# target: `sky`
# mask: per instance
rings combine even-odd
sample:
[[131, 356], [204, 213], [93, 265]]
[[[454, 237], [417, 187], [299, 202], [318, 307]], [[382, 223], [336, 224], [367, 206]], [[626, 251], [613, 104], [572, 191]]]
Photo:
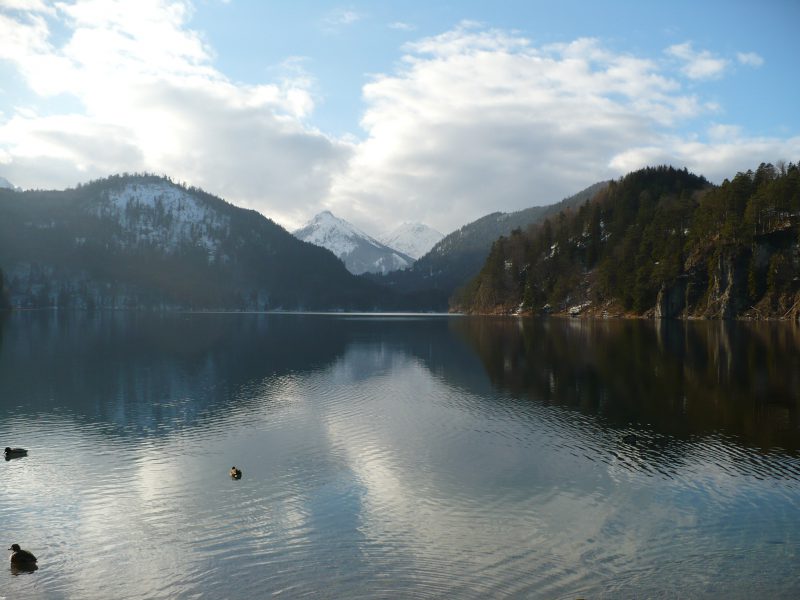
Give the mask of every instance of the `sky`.
[[590, 185], [649, 165], [668, 164], [702, 174], [715, 183], [765, 162], [800, 161], [799, 1], [795, 0], [723, 1], [450, 1], [359, 2], [226, 0], [0, 0], [0, 175], [21, 188], [61, 189], [119, 172], [154, 172], [204, 189], [242, 207], [254, 208], [291, 231], [326, 209], [375, 235], [405, 222], [424, 222], [445, 234], [488, 213], [554, 203]]

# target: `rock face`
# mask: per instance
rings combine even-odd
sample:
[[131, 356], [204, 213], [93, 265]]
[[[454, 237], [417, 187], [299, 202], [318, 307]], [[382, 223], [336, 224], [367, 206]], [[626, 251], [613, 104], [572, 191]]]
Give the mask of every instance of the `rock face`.
[[723, 254], [717, 257], [707, 275], [699, 268], [687, 270], [674, 281], [663, 283], [659, 291], [654, 309], [654, 317], [664, 319], [694, 317], [717, 319], [731, 319], [741, 314], [748, 306], [747, 269], [749, 254]]
[[743, 257], [723, 253], [718, 257], [712, 271], [705, 317], [712, 318], [730, 319], [735, 317], [745, 308], [747, 300], [747, 285], [746, 262]]
[[670, 284], [664, 283], [661, 288], [658, 294], [654, 314], [655, 318], [668, 319], [680, 317], [687, 305], [687, 297], [688, 278], [685, 276], [681, 276], [674, 282]]
[[[800, 276], [795, 275], [791, 288], [780, 293], [758, 293], [761, 298], [756, 304], [751, 298], [751, 286], [766, 286], [767, 272], [770, 259], [780, 247], [776, 245], [775, 239], [765, 238], [746, 249], [724, 252], [717, 257], [709, 258], [710, 266], [702, 260], [687, 261], [686, 270], [676, 279], [662, 284], [652, 313], [655, 318], [665, 319], [682, 318], [726, 319], [745, 318], [800, 318]], [[792, 258], [791, 273], [800, 273], [800, 244], [790, 241], [784, 244]], [[762, 282], [749, 280], [754, 277]]]

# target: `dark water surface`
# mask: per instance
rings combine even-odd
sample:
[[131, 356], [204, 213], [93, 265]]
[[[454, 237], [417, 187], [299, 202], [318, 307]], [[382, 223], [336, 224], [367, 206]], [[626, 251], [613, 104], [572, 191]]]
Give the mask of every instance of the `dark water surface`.
[[[800, 328], [790, 325], [491, 319], [481, 318], [210, 314], [188, 315], [22, 313], [0, 321], [0, 445], [29, 447], [28, 457], [0, 462], [0, 519], [3, 549], [16, 542], [39, 556], [39, 570], [28, 574], [0, 568], [0, 598], [260, 598], [264, 597], [413, 598], [800, 598]], [[227, 476], [232, 464], [245, 471], [239, 482]]]

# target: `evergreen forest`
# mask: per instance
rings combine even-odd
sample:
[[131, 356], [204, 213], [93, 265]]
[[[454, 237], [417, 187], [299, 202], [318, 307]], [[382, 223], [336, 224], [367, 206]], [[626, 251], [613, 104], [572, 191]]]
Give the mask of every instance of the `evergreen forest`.
[[518, 229], [496, 241], [480, 273], [450, 299], [452, 309], [481, 313], [522, 314], [556, 312], [673, 317], [736, 318], [786, 317], [800, 310], [800, 166], [792, 164], [762, 164], [754, 171], [743, 172], [715, 187], [701, 176], [667, 166], [644, 168], [613, 182], [577, 209], [567, 210], [525, 230]]

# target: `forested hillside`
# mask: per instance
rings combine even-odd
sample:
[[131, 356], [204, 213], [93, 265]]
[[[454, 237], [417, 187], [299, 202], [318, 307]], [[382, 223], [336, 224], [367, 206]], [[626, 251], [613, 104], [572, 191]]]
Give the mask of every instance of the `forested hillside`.
[[510, 213], [494, 212], [465, 225], [441, 239], [432, 249], [418, 260], [409, 269], [392, 272], [382, 276], [372, 275], [372, 280], [393, 290], [405, 294], [415, 294], [422, 303], [441, 310], [446, 310], [448, 300], [455, 290], [464, 285], [479, 272], [491, 249], [494, 241], [517, 228], [525, 228], [565, 209], [580, 205], [606, 186], [608, 182], [599, 182], [571, 196], [551, 205], [533, 207]]
[[452, 309], [488, 313], [532, 313], [558, 311], [648, 315], [660, 317], [785, 317], [800, 311], [800, 168], [796, 165], [761, 164], [755, 172], [740, 173], [715, 188], [702, 177], [670, 167], [646, 168], [612, 183], [577, 210], [567, 210], [537, 226], [497, 239], [479, 275], [450, 300]]
[[348, 273], [341, 262], [328, 251], [300, 240], [257, 212], [238, 208], [201, 190], [179, 185], [165, 178], [148, 175], [114, 176], [66, 191], [27, 191], [0, 190], [0, 259], [13, 306], [20, 308], [54, 307], [69, 308], [159, 308], [259, 310], [292, 309], [390, 309], [399, 307], [387, 291]]

